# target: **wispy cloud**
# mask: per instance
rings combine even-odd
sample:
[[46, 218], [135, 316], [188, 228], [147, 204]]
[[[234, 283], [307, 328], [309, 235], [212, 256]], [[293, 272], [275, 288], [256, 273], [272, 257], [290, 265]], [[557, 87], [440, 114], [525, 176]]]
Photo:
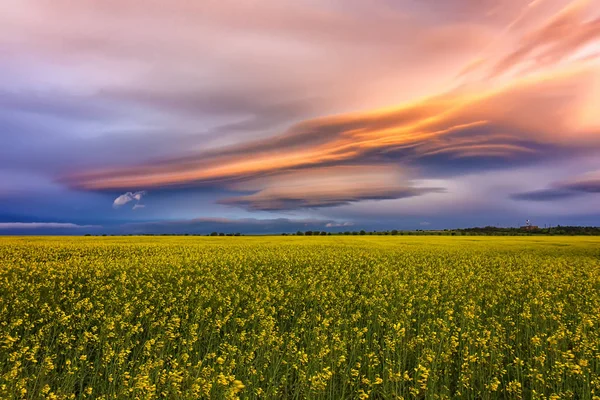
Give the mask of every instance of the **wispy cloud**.
[[570, 55], [583, 46], [600, 38], [600, 18], [593, 18], [587, 19], [590, 14], [590, 0], [578, 0], [572, 2], [542, 26], [524, 37], [517, 49], [505, 56], [492, 68], [491, 75], [496, 76], [516, 67], [525, 65], [526, 60], [539, 66], [557, 62]]

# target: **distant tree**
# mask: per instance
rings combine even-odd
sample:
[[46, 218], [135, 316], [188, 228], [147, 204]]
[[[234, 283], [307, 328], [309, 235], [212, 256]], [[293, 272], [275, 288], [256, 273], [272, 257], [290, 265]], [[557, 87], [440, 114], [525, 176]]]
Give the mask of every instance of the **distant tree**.
[[366, 231], [362, 230], [358, 233], [361, 235], [366, 235]]
[[222, 231], [221, 233], [220, 231], [219, 236], [225, 236], [225, 235]]
[[394, 229], [394, 230], [391, 231], [392, 236], [393, 235], [397, 235], [398, 233], [398, 231]]
[[241, 234], [239, 233], [235, 233], [234, 237], [235, 236], [241, 236]]
[[212, 236], [218, 236], [218, 233], [217, 232], [213, 232], [209, 235]]
[[312, 236], [313, 234], [313, 232], [309, 230], [310, 231], [306, 231], [305, 234], [305, 236]]
[[320, 234], [322, 236], [326, 236], [327, 234], [327, 232], [325, 231], [321, 231]]
[[305, 234], [301, 231], [297, 231], [296, 235], [298, 236], [302, 236]]
[[345, 230], [344, 235], [349, 235], [352, 233], [348, 231], [346, 231]]

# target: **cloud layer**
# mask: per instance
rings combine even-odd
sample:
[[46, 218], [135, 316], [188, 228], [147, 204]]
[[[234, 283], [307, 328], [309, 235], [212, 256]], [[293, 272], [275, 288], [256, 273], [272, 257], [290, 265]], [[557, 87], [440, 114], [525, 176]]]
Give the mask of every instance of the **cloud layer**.
[[[587, 194], [600, 194], [600, 171], [594, 171], [578, 177], [574, 177], [564, 181], [553, 183], [550, 188], [541, 189], [533, 191], [514, 194], [512, 197], [517, 200], [542, 201], [555, 201], [567, 198], [580, 196]], [[597, 199], [597, 203], [600, 199]]]
[[11, 223], [0, 223], [0, 230], [21, 229], [71, 229], [94, 228], [100, 228], [100, 226], [94, 225], [81, 225], [70, 223], [62, 223], [40, 222], [13, 222]]
[[443, 188], [429, 187], [417, 187], [397, 168], [386, 166], [361, 165], [357, 166], [340, 166], [292, 171], [243, 182], [233, 187], [237, 189], [254, 191], [250, 194], [222, 199], [220, 204], [235, 205], [254, 211], [267, 211], [290, 210], [309, 208], [332, 207], [367, 200], [398, 199], [417, 196], [427, 193], [443, 192]]

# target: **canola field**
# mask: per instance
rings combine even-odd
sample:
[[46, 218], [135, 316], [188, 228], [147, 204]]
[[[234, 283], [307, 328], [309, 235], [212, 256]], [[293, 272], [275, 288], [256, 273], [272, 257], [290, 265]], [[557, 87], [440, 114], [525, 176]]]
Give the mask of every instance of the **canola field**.
[[422, 399], [600, 399], [600, 238], [567, 237], [358, 237], [330, 236], [324, 237], [162, 237], [0, 238], [0, 399]]

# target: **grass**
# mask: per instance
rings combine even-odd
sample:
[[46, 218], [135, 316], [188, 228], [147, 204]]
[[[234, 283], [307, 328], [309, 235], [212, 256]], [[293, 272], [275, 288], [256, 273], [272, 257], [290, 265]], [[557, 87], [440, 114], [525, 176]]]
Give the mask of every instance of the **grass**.
[[590, 237], [325, 237], [208, 237], [0, 238], [0, 398], [53, 399], [255, 398], [488, 399], [496, 398], [589, 399], [600, 397], [600, 238]]

